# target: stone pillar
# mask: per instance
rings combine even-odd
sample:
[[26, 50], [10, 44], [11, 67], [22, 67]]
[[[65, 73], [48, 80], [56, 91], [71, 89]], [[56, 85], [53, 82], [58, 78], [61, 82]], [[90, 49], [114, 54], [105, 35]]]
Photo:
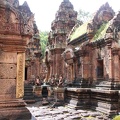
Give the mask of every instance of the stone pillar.
[[111, 51], [111, 49], [109, 49], [109, 53], [110, 51], [109, 55], [110, 55], [108, 59], [109, 59], [109, 79], [112, 80], [113, 78], [113, 59]]
[[94, 55], [93, 53], [92, 60], [92, 74], [93, 80], [97, 80], [97, 72], [96, 74], [97, 66], [97, 52], [95, 48], [93, 50]]
[[36, 76], [40, 76], [40, 65], [39, 58], [36, 58]]
[[53, 73], [53, 65], [51, 61], [50, 64], [50, 76], [48, 77], [51, 77]]
[[26, 104], [22, 99], [24, 91], [24, 82], [25, 58], [25, 54], [26, 38], [20, 35], [10, 35], [12, 34], [5, 35], [1, 33], [0, 38], [0, 43], [2, 43], [2, 45], [0, 47], [0, 83], [1, 81], [0, 88], [0, 120], [6, 119], [11, 120], [30, 120], [31, 118], [31, 114], [27, 108], [26, 107], [25, 108]]
[[16, 98], [22, 98], [24, 94], [24, 78], [25, 74], [24, 76], [25, 70], [25, 53], [18, 53], [17, 56], [17, 76], [16, 89]]
[[119, 69], [120, 71], [119, 65], [120, 67], [119, 58], [119, 53], [118, 55], [119, 50], [113, 50], [113, 54], [114, 64], [113, 69], [114, 67], [114, 81], [120, 81], [120, 75], [119, 72], [120, 74]]
[[20, 52], [14, 51], [16, 50], [15, 46], [11, 49], [13, 49], [13, 51], [6, 51], [3, 47], [3, 51], [1, 51], [0, 56], [0, 79], [1, 83], [0, 88], [0, 120], [4, 119], [15, 120], [29, 120], [31, 119], [31, 115], [28, 109], [25, 107], [26, 105], [22, 99], [19, 99], [23, 97], [24, 89], [24, 78], [25, 60], [25, 56], [24, 52]]
[[84, 68], [84, 64], [83, 66], [84, 62], [84, 59], [82, 55], [81, 60], [81, 74], [83, 79], [84, 77], [84, 70], [83, 72]]
[[71, 67], [71, 80], [74, 80], [74, 64], [70, 65]]
[[84, 66], [83, 71], [84, 76], [82, 76], [86, 79], [90, 78], [89, 77], [90, 72], [89, 63], [89, 56], [88, 55], [84, 56], [83, 60], [84, 58], [83, 68]]
[[29, 65], [27, 68], [27, 81], [30, 81], [31, 77], [31, 67]]

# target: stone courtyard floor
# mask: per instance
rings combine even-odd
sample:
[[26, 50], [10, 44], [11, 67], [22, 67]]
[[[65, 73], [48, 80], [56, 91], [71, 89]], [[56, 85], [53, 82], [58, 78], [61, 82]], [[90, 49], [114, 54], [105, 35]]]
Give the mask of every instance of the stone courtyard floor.
[[70, 109], [68, 105], [61, 106], [53, 108], [52, 106], [51, 108], [52, 104], [51, 104], [44, 106], [43, 106], [41, 101], [37, 102], [33, 104], [28, 104], [27, 107], [31, 113], [33, 117], [32, 118], [31, 120], [113, 120], [106, 115], [102, 114], [103, 113], [87, 110], [81, 110], [83, 109], [76, 110], [71, 108]]

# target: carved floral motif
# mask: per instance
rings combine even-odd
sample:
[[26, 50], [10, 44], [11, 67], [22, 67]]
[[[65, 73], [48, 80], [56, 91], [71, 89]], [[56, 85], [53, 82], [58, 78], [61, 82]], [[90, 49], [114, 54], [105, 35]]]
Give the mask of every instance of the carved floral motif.
[[25, 60], [25, 54], [23, 53], [19, 53], [17, 56], [17, 81], [16, 94], [17, 99], [18, 98], [23, 97], [24, 93], [24, 74]]

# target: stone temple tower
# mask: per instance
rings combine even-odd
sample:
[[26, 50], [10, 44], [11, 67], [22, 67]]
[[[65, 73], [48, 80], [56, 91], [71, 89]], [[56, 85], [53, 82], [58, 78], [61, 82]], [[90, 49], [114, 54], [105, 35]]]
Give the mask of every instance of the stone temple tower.
[[74, 10], [73, 6], [69, 0], [62, 0], [64, 1], [60, 4], [59, 9], [56, 13], [55, 18], [56, 19], [52, 22], [51, 27], [52, 30], [50, 31], [48, 39], [48, 46], [46, 50], [46, 64], [48, 68], [48, 74], [47, 79], [52, 75], [63, 75], [64, 69], [65, 69], [64, 66], [63, 60], [61, 56], [61, 55], [65, 48], [67, 44], [67, 40], [66, 39], [68, 35], [68, 34], [75, 24], [76, 24], [77, 20], [77, 12], [75, 11]]

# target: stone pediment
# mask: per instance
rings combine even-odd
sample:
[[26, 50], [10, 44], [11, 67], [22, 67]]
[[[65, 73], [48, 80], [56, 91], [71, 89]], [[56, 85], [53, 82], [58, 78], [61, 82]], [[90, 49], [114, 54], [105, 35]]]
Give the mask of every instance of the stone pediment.
[[[23, 11], [22, 7], [17, 8], [11, 3], [14, 2], [15, 1], [11, 1], [11, 2], [10, 4], [8, 0], [8, 2], [3, 1], [0, 5], [1, 6], [0, 9], [0, 31], [1, 33], [5, 32], [3, 33], [7, 32], [7, 34], [22, 34], [20, 33], [30, 35], [34, 34], [33, 33], [33, 23], [34, 17], [33, 13], [29, 10], [25, 11], [25, 6]], [[3, 3], [5, 4], [2, 4]]]
[[0, 28], [0, 32], [8, 32], [12, 33], [10, 32], [16, 33], [20, 33], [19, 26], [20, 25], [16, 23], [18, 23], [17, 17], [15, 13], [16, 12], [10, 11], [12, 10], [7, 11], [4, 9], [0, 8], [0, 25], [1, 23]]
[[109, 5], [108, 3], [104, 3], [106, 4], [102, 5], [96, 13], [92, 21], [93, 24], [96, 28], [96, 30], [99, 26], [100, 25], [105, 22], [107, 22], [111, 20], [114, 16], [115, 12], [113, 10]]

